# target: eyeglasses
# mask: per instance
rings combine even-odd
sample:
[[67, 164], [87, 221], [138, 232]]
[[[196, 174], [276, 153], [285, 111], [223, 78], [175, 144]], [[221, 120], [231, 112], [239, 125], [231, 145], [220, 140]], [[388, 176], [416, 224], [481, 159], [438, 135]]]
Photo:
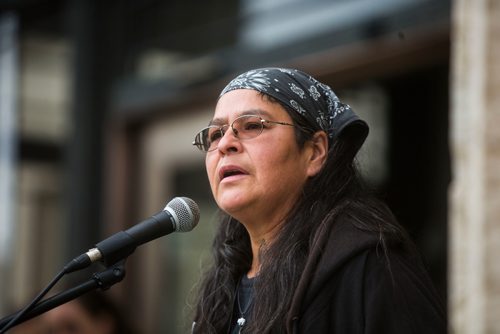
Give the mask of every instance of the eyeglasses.
[[216, 150], [221, 139], [230, 127], [232, 130], [235, 137], [241, 140], [245, 140], [254, 138], [260, 135], [265, 127], [266, 124], [274, 124], [290, 126], [296, 126], [293, 124], [282, 122], [265, 120], [256, 115], [244, 115], [236, 118], [230, 125], [226, 124], [221, 126], [213, 125], [207, 127], [201, 130], [196, 136], [192, 144], [196, 146], [200, 150], [204, 152], [208, 152]]

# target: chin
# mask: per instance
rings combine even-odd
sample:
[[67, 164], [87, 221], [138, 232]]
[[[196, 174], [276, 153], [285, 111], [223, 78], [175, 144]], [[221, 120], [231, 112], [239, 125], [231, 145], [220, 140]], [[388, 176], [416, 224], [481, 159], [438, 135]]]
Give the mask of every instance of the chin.
[[217, 205], [218, 203], [219, 208], [228, 214], [236, 218], [237, 215], [248, 206], [248, 203], [244, 200], [235, 196], [224, 196], [217, 200]]

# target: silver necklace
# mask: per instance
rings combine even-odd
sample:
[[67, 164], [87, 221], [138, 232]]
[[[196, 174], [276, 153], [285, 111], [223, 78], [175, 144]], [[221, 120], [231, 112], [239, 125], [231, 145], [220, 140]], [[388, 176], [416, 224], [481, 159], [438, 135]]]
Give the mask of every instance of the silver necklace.
[[240, 289], [239, 289], [241, 280], [238, 282], [237, 291], [237, 295], [236, 297], [237, 301], [238, 309], [240, 316], [237, 320], [237, 323], [239, 327], [239, 332], [240, 334], [242, 330], [245, 325], [247, 320], [246, 320], [245, 316], [249, 309], [253, 301], [253, 293], [251, 293], [248, 301], [243, 310], [242, 309], [239, 296], [240, 294]]

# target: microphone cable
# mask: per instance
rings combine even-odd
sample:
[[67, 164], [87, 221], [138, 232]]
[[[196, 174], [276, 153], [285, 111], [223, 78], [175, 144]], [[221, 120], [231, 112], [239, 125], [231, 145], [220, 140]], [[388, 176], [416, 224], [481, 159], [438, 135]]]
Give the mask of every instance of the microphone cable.
[[52, 280], [34, 299], [23, 309], [17, 313], [13, 319], [9, 322], [0, 330], [0, 334], [4, 334], [15, 325], [20, 318], [28, 312], [47, 294], [52, 288], [66, 273], [66, 268], [62, 269]]
[[[4, 334], [18, 322], [24, 315], [35, 307], [40, 301], [64, 275], [84, 268], [90, 265], [96, 259], [93, 259], [94, 252], [106, 260], [106, 255], [110, 258], [105, 263], [112, 264], [125, 258], [133, 252], [137, 246], [175, 231], [182, 232], [186, 232], [192, 230], [198, 223], [200, 217], [198, 205], [191, 199], [184, 197], [176, 197], [168, 203], [161, 213], [154, 215], [143, 222], [132, 227], [125, 231], [115, 234], [96, 245], [97, 248], [92, 249], [69, 262], [52, 280], [26, 307], [20, 311], [0, 330], [0, 334]], [[172, 225], [165, 224], [169, 221]]]

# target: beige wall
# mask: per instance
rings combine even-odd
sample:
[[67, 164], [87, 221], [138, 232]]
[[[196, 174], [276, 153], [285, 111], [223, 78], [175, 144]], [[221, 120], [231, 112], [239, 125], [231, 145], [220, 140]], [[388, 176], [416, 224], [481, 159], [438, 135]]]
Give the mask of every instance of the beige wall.
[[453, 11], [452, 62], [451, 93], [451, 115], [450, 120], [453, 178], [453, 182], [450, 191], [450, 220], [449, 224], [450, 244], [450, 293], [449, 304], [451, 333], [500, 333], [500, 265], [498, 259], [500, 252], [500, 74], [500, 46], [499, 42], [500, 30], [500, 2], [496, 0], [455, 0]]

